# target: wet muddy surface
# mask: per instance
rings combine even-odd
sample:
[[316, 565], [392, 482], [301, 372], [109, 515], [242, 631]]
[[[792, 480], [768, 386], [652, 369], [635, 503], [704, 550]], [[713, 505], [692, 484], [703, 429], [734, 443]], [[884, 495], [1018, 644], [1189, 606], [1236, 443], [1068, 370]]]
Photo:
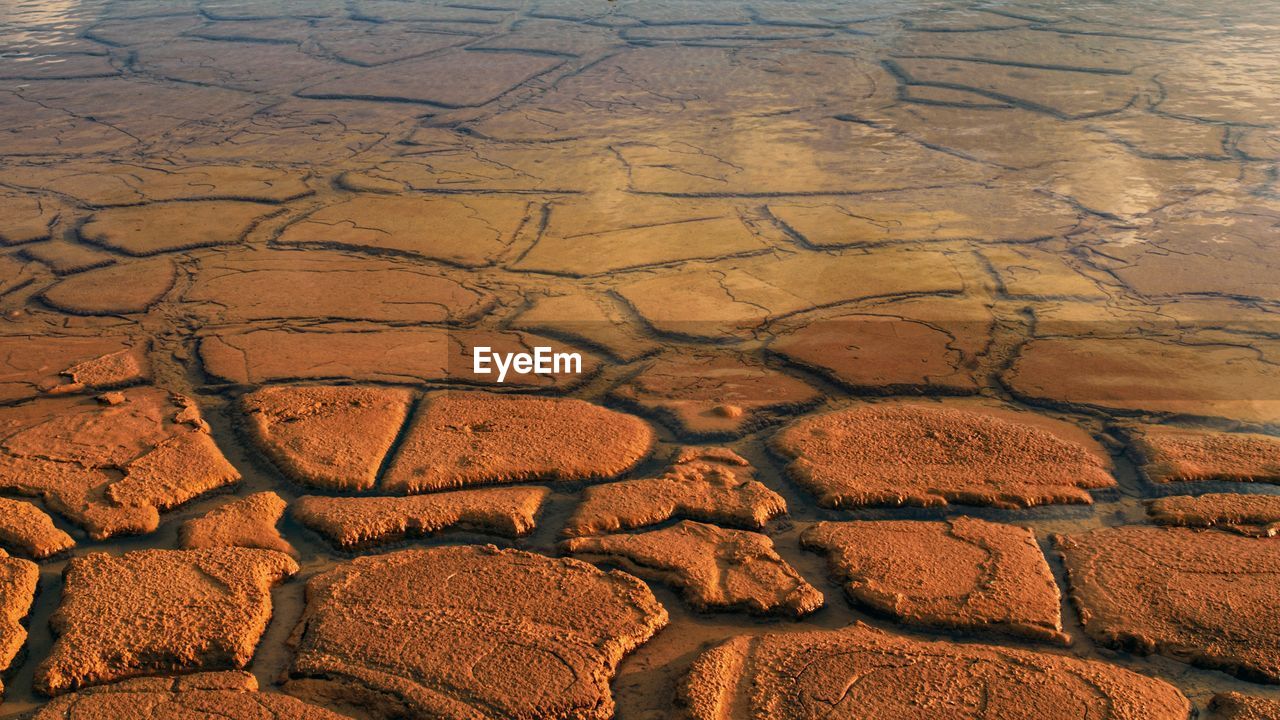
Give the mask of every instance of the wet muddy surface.
[[[545, 0], [14, 0], [0, 13], [0, 717], [473, 718], [1275, 717], [1279, 706], [1280, 442], [1280, 13], [1269, 3], [1124, 0], [1116, 3]], [[486, 373], [478, 357], [511, 358], [546, 347], [580, 364]]]

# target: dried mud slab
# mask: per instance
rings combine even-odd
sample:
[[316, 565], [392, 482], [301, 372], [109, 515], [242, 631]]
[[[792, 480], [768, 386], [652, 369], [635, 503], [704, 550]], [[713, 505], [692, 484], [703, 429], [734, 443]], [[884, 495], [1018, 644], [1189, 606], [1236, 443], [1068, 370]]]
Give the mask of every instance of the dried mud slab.
[[1001, 292], [1006, 296], [1039, 300], [1065, 298], [1097, 302], [1107, 300], [1109, 296], [1098, 283], [1081, 273], [1077, 263], [1070, 260], [1069, 250], [1056, 251], [1039, 247], [1013, 246], [999, 246], [982, 249], [982, 256], [998, 278]]
[[1174, 528], [1132, 526], [1102, 529], [1056, 539], [1067, 570], [1071, 594], [1087, 633], [1101, 644], [1143, 654], [1159, 654], [1259, 681], [1280, 684], [1280, 545], [1270, 538], [1253, 538], [1231, 533]]
[[1252, 433], [1230, 433], [1164, 426], [1145, 425], [1136, 429], [1131, 438], [1144, 476], [1153, 483], [1214, 481], [1253, 482], [1280, 482], [1280, 438]]
[[278, 693], [260, 692], [257, 679], [247, 672], [225, 671], [192, 674], [174, 677], [135, 678], [103, 686], [91, 687], [55, 699], [28, 716], [26, 720], [161, 720], [165, 718], [180, 718], [192, 720], [347, 720], [344, 716]]
[[35, 689], [49, 695], [58, 695], [90, 685], [102, 684], [141, 675], [242, 668], [249, 662], [272, 614], [270, 588], [298, 571], [297, 563], [282, 553], [241, 547], [194, 550], [143, 550], [114, 557], [101, 552], [71, 559], [65, 571], [61, 604], [49, 622], [57, 639], [47, 657], [36, 667]]
[[1215, 720], [1271, 720], [1280, 716], [1280, 701], [1273, 699], [1251, 696], [1236, 692], [1229, 692], [1216, 694], [1210, 703], [1210, 707], [1213, 713], [1211, 717]]
[[700, 437], [731, 436], [741, 435], [773, 414], [801, 409], [816, 403], [822, 397], [818, 391], [797, 379], [767, 367], [758, 361], [744, 357], [706, 354], [667, 356], [653, 362], [612, 392], [613, 396], [671, 422], [683, 433]]
[[734, 637], [697, 657], [679, 693], [695, 720], [764, 720], [768, 718], [819, 718], [833, 715], [861, 720], [885, 718], [1037, 718], [1045, 720], [1069, 720], [1086, 717], [1110, 720], [1186, 720], [1192, 706], [1173, 685], [1104, 663], [994, 646], [919, 641], [892, 635], [860, 623], [838, 630]]
[[34, 196], [0, 192], [0, 245], [15, 245], [49, 239], [52, 226], [59, 216], [56, 206], [48, 200]]
[[731, 208], [673, 203], [669, 200], [650, 197], [620, 199], [613, 202], [592, 197], [553, 204], [546, 228], [541, 232], [535, 245], [512, 265], [513, 269], [579, 277], [608, 273], [621, 270], [668, 264], [699, 258], [721, 258], [763, 252], [771, 247]]
[[770, 351], [797, 365], [820, 373], [840, 384], [853, 389], [881, 393], [904, 392], [973, 393], [979, 388], [978, 359], [989, 343], [994, 319], [990, 309], [983, 303], [965, 299], [924, 299], [902, 301], [819, 317], [791, 331], [778, 330], [776, 339], [768, 346]]
[[849, 600], [894, 617], [906, 625], [998, 632], [1063, 644], [1070, 642], [1062, 627], [1059, 590], [1032, 530], [964, 517], [942, 522], [891, 521], [821, 522], [807, 529], [800, 539], [803, 547], [828, 554], [831, 572], [842, 581]]
[[62, 280], [44, 291], [40, 296], [46, 303], [65, 312], [82, 315], [102, 315], [139, 313], [144, 312], [159, 301], [174, 285], [176, 278], [176, 267], [168, 259], [154, 259], [137, 262], [117, 264], [81, 273]]
[[[1110, 338], [1035, 339], [1023, 346], [1020, 355], [1002, 379], [1019, 396], [1035, 400], [1119, 410], [1164, 413], [1202, 417], [1211, 416], [1274, 424], [1280, 417], [1280, 372], [1273, 359], [1280, 351], [1264, 341], [1253, 341], [1253, 348], [1209, 340], [1203, 345], [1138, 337]], [[1077, 372], [1080, 367], [1090, 367], [1089, 373]]]
[[373, 488], [383, 460], [404, 423], [413, 397], [408, 391], [388, 388], [342, 386], [266, 387], [244, 396], [242, 403], [246, 425], [252, 442], [290, 479], [304, 485], [331, 490], [361, 491]]
[[614, 715], [609, 683], [620, 660], [667, 624], [667, 613], [644, 584], [623, 572], [606, 573], [573, 559], [554, 559], [525, 552], [477, 546], [404, 551], [358, 559], [315, 577], [308, 583], [307, 607], [295, 633], [296, 652], [286, 687], [290, 693], [305, 698], [343, 697], [376, 718], [468, 717], [473, 718], [554, 717], [606, 720]]
[[[6, 138], [20, 138], [21, 155], [42, 155], [50, 153], [81, 153], [118, 152], [133, 147], [136, 141], [123, 131], [81, 118], [71, 117], [62, 111], [44, 107], [37, 101], [20, 99], [11, 93], [0, 107], [0, 120], [7, 129]], [[0, 181], [9, 186], [37, 191], [51, 189], [28, 180], [25, 172], [28, 166], [14, 165], [0, 168]], [[14, 143], [10, 142], [7, 146], [16, 150]]]
[[340, 326], [330, 329], [280, 329], [231, 332], [204, 337], [199, 349], [205, 371], [218, 380], [245, 385], [279, 381], [316, 380], [343, 380], [361, 382], [417, 383], [448, 381], [487, 384], [495, 383], [496, 375], [478, 375], [473, 372], [472, 347], [489, 346], [494, 353], [523, 353], [536, 346], [552, 347], [555, 352], [578, 352], [582, 357], [582, 374], [507, 375], [505, 387], [568, 388], [599, 369], [599, 360], [590, 354], [543, 336], [524, 332], [427, 328], [423, 329], [373, 330], [363, 327]]
[[44, 559], [74, 547], [75, 543], [72, 537], [57, 527], [49, 516], [32, 503], [0, 497], [0, 543], [5, 549], [38, 559]]
[[581, 292], [570, 292], [565, 294], [538, 297], [513, 320], [512, 328], [566, 337], [603, 350], [618, 360], [629, 362], [658, 351], [663, 346], [647, 337], [628, 323], [620, 309], [604, 298]]
[[494, 196], [426, 197], [360, 197], [325, 207], [288, 227], [275, 242], [279, 244], [347, 248], [375, 253], [399, 254], [435, 260], [466, 267], [490, 266], [507, 249], [530, 210], [528, 201], [517, 198]]
[[132, 205], [156, 201], [215, 199], [279, 203], [307, 195], [311, 192], [296, 172], [246, 165], [199, 165], [177, 168], [166, 162], [153, 166], [115, 162], [94, 161], [90, 162], [68, 162], [37, 166], [15, 166], [0, 170], [0, 179], [14, 185], [70, 195], [94, 206]]
[[308, 87], [296, 93], [301, 97], [325, 99], [360, 99], [424, 103], [451, 108], [479, 106], [492, 101], [508, 91], [561, 65], [564, 59], [535, 54], [511, 52], [485, 52], [482, 56], [472, 57], [466, 50], [454, 50], [422, 58], [412, 59], [365, 69]]
[[352, 171], [343, 175], [342, 184], [352, 190], [391, 193], [410, 191], [458, 193], [501, 193], [576, 194], [598, 189], [607, 190], [617, 171], [616, 161], [610, 153], [602, 153], [599, 145], [553, 144], [504, 142], [461, 135], [455, 131], [436, 128], [431, 136], [421, 139], [423, 146], [416, 151], [431, 158], [429, 164], [411, 156], [382, 162], [362, 172]]
[[672, 468], [660, 476], [591, 486], [584, 490], [582, 501], [562, 531], [568, 536], [598, 535], [655, 524], [674, 518], [685, 518], [759, 530], [771, 519], [786, 513], [786, 504], [781, 496], [753, 478], [752, 469], [747, 461], [726, 448], [683, 448], [677, 455]]
[[113, 254], [94, 247], [72, 242], [54, 240], [32, 244], [22, 249], [24, 256], [45, 264], [56, 274], [60, 275], [83, 272], [108, 265], [117, 261], [117, 257]]
[[154, 388], [140, 388], [124, 392], [122, 401], [111, 405], [88, 398], [46, 399], [0, 409], [0, 490], [42, 497], [47, 507], [84, 527], [95, 540], [116, 535], [151, 532], [158, 527], [160, 511], [176, 506], [201, 494], [237, 482], [241, 477], [217, 447], [191, 399]]
[[[27, 633], [21, 622], [27, 616], [34, 600], [39, 574], [39, 566], [29, 561], [10, 557], [0, 549], [0, 673], [7, 672], [25, 644]], [[4, 687], [0, 682], [0, 699], [3, 698]]]
[[[1209, 193], [1159, 209], [1151, 215], [1152, 224], [1140, 243], [1112, 241], [1098, 247], [1105, 255], [1107, 266], [1120, 280], [1141, 295], [1155, 298], [1191, 294], [1219, 295], [1257, 298], [1272, 301], [1280, 299], [1280, 285], [1271, 269], [1275, 260], [1273, 251], [1266, 240], [1280, 221], [1280, 204], [1264, 202], [1236, 191]], [[1193, 262], [1179, 262], [1190, 255], [1196, 258]], [[1212, 273], [1202, 271], [1207, 265], [1215, 268]]]
[[1114, 486], [1105, 452], [1078, 427], [1035, 415], [971, 404], [956, 405], [897, 403], [859, 405], [848, 409], [801, 419], [778, 433], [772, 441], [773, 449], [794, 461], [787, 468], [793, 478], [816, 496], [823, 507], [977, 505], [1012, 508], [1061, 503], [1091, 504], [1089, 490]]
[[464, 487], [469, 485], [547, 480], [573, 481], [614, 477], [627, 471], [648, 454], [655, 440], [652, 429], [640, 419], [576, 399], [501, 395], [478, 392], [444, 392], [430, 394], [418, 409], [383, 480], [382, 488], [388, 492], [408, 494]]
[[126, 337], [99, 336], [95, 337], [45, 337], [26, 335], [0, 337], [0, 401], [9, 402], [31, 398], [50, 392], [73, 392], [90, 389], [105, 389], [138, 383], [150, 378], [150, 365], [145, 352], [145, 346]]
[[150, 362], [145, 353], [145, 347], [130, 347], [76, 363], [63, 370], [60, 374], [70, 381], [47, 390], [51, 394], [119, 388], [150, 379]]
[[682, 589], [685, 600], [700, 611], [726, 611], [741, 610], [760, 615], [783, 615], [798, 618], [813, 612], [823, 605], [825, 598], [774, 551], [772, 542], [766, 535], [740, 530], [729, 530], [691, 521], [681, 521], [672, 527], [636, 534], [623, 534], [569, 539], [562, 544], [566, 551], [596, 562], [621, 563], [624, 568], [645, 579], [669, 584]]
[[317, 318], [333, 320], [437, 323], [467, 323], [478, 319], [494, 306], [494, 296], [431, 269], [423, 269], [402, 263], [363, 258], [323, 251], [308, 252], [267, 250], [239, 252], [202, 261], [192, 286], [183, 298], [190, 303], [207, 303], [206, 314], [225, 323], [292, 318]]
[[297, 557], [296, 551], [279, 533], [277, 526], [288, 504], [275, 493], [267, 491], [253, 494], [227, 503], [198, 518], [194, 518], [183, 523], [179, 530], [179, 546], [183, 549], [198, 549], [231, 547], [252, 548], [277, 551]]
[[1227, 493], [1212, 493], [1198, 496], [1170, 496], [1147, 501], [1147, 513], [1154, 522], [1164, 525], [1207, 528], [1219, 528], [1253, 536], [1272, 537], [1280, 533], [1280, 496]]
[[1080, 222], [1076, 212], [1063, 202], [1044, 194], [971, 186], [959, 186], [942, 189], [914, 190], [831, 199], [816, 199], [804, 202], [781, 202], [768, 204], [768, 211], [806, 244], [825, 249], [907, 242], [976, 239], [1001, 242], [1028, 242], [1066, 234]]
[[31, 285], [39, 275], [37, 266], [23, 255], [12, 254], [14, 255], [0, 255], [0, 297], [4, 296]]
[[534, 529], [537, 515], [550, 490], [542, 486], [464, 490], [406, 497], [382, 497], [340, 498], [305, 496], [295, 502], [292, 511], [293, 517], [305, 526], [321, 534], [340, 548], [353, 549], [395, 542], [407, 537], [433, 534], [448, 529], [460, 528], [513, 537], [525, 535]]
[[270, 206], [256, 203], [229, 201], [194, 201], [111, 208], [96, 212], [79, 230], [80, 237], [88, 242], [132, 255], [143, 256], [189, 249], [239, 243], [259, 221], [279, 211]]
[[778, 257], [750, 258], [717, 263], [711, 271], [700, 268], [638, 280], [618, 286], [617, 291], [647, 323], [660, 332], [676, 336], [718, 338], [747, 334], [766, 321], [818, 307], [856, 300], [908, 294], [951, 294], [963, 291], [965, 284], [952, 258], [935, 251], [890, 249], [848, 254], [801, 254]]

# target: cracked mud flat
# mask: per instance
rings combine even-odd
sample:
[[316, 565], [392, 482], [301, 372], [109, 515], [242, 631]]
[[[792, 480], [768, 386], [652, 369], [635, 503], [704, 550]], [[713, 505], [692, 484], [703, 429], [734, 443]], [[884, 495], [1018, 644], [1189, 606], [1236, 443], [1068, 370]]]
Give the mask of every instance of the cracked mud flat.
[[[0, 718], [77, 718], [716, 718], [1280, 718], [1275, 576], [1280, 566], [1280, 106], [1280, 15], [1269, 3], [1124, 0], [1110, 4], [662, 0], [64, 0], [0, 4]], [[581, 355], [583, 373], [483, 375], [470, 364], [479, 348], [522, 353], [540, 345]]]

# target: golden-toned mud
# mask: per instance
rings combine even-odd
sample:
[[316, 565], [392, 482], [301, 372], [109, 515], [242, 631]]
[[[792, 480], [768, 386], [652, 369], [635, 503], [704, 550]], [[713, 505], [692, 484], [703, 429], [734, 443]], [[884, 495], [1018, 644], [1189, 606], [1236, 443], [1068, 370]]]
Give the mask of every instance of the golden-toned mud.
[[1164, 497], [1149, 501], [1148, 513], [1155, 522], [1166, 525], [1197, 527], [1219, 527], [1244, 534], [1270, 537], [1280, 534], [1280, 497], [1272, 495], [1258, 495], [1227, 493], [1209, 493], [1199, 496], [1178, 496]]
[[[27, 637], [27, 632], [21, 623], [28, 614], [34, 599], [39, 573], [38, 567], [32, 562], [18, 558], [11, 558], [0, 549], [0, 612], [2, 616], [0, 624], [0, 670], [7, 671], [22, 650]], [[0, 683], [0, 698], [5, 688]]]
[[1101, 643], [1146, 653], [1156, 652], [1274, 684], [1280, 682], [1280, 668], [1269, 616], [1276, 612], [1276, 575], [1280, 570], [1280, 546], [1267, 538], [1242, 537], [1233, 533], [1199, 532], [1190, 529], [1130, 526], [1095, 530], [1079, 535], [1059, 537], [1057, 544], [1068, 573], [1072, 595], [1080, 610], [1085, 629]]
[[256, 548], [275, 551], [296, 556], [296, 550], [277, 532], [277, 526], [287, 506], [285, 501], [273, 492], [262, 492], [229, 502], [216, 508], [203, 516], [186, 521], [179, 529], [179, 541], [182, 548], [189, 549], [228, 547]]
[[780, 495], [755, 479], [749, 462], [726, 448], [689, 448], [681, 449], [674, 457], [673, 466], [658, 477], [635, 479], [591, 486], [584, 490], [581, 501], [565, 526], [564, 533], [572, 536], [608, 533], [657, 524], [675, 518], [700, 520], [729, 526], [762, 530], [770, 519], [786, 514], [786, 502]]
[[256, 679], [247, 672], [200, 673], [172, 678], [136, 678], [105, 686], [92, 687], [55, 699], [32, 716], [32, 720], [122, 720], [126, 718], [145, 718], [149, 720], [170, 717], [197, 718], [234, 718], [238, 720], [256, 720], [263, 717], [284, 720], [340, 720], [340, 715], [277, 693], [259, 693]]
[[463, 527], [510, 537], [526, 535], [535, 528], [537, 515], [550, 490], [542, 487], [515, 487], [462, 490], [405, 497], [377, 497], [343, 498], [307, 496], [298, 499], [293, 506], [293, 515], [300, 522], [345, 549], [389, 544], [410, 536], [433, 534], [451, 528]]
[[405, 551], [351, 561], [312, 579], [308, 586], [307, 608], [293, 640], [298, 649], [290, 669], [290, 688], [304, 697], [332, 698], [363, 710], [373, 717], [554, 717], [607, 718], [613, 713], [609, 681], [622, 657], [667, 624], [667, 613], [641, 581], [619, 572], [606, 573], [576, 560], [549, 558], [513, 550], [477, 546]]
[[297, 572], [298, 566], [286, 555], [272, 551], [238, 548], [193, 550], [153, 550], [128, 553], [115, 558], [100, 552], [73, 559], [67, 566], [62, 602], [50, 622], [58, 639], [36, 671], [35, 682], [40, 691], [53, 696], [83, 687], [141, 675], [242, 668], [248, 663], [271, 615], [270, 586]]
[[5, 499], [0, 499], [0, 545], [37, 559], [43, 559], [73, 547], [76, 543], [71, 536], [57, 527], [50, 516], [28, 501]]
[[403, 442], [388, 467], [383, 487], [391, 493], [416, 493], [489, 483], [509, 483], [544, 479], [570, 481], [615, 477], [631, 468], [648, 454], [653, 442], [652, 430], [636, 418], [575, 399], [551, 399], [483, 393], [440, 393], [426, 397], [404, 432]]
[[699, 610], [726, 610], [745, 609], [750, 613], [802, 616], [813, 612], [823, 604], [823, 596], [800, 576], [777, 554], [766, 536], [747, 531], [722, 529], [715, 526], [686, 520], [666, 528], [641, 533], [576, 538], [565, 541], [563, 546], [568, 552], [606, 562], [616, 561], [640, 577], [674, 585], [683, 589], [686, 600]]
[[[0, 590], [1, 718], [573, 717], [636, 720], [822, 717], [1273, 717], [1279, 700], [1272, 572], [1280, 478], [1280, 51], [1280, 16], [1271, 2], [1165, 0], [1098, 3], [782, 0], [17, 0], [0, 3], [0, 557], [9, 579]], [[581, 369], [489, 374], [472, 363], [486, 350], [504, 356], [546, 348], [580, 357]]]
[[[1188, 716], [1188, 701], [1171, 685], [1104, 664], [1055, 655], [973, 644], [926, 643], [891, 635], [860, 623], [837, 631], [769, 634], [731, 638], [697, 658], [681, 694], [693, 717], [702, 720], [737, 718], [816, 718], [834, 710], [856, 717], [1030, 717], [1051, 719], [1089, 717], [1113, 719], [1143, 718], [1179, 720]], [[940, 698], [919, 699], [917, 693], [937, 683], [947, 683], [946, 706], [934, 709]], [[833, 686], [844, 692], [829, 693]]]
[[331, 386], [279, 386], [264, 388], [244, 396], [242, 400], [248, 432], [254, 441], [282, 472], [299, 484], [338, 490], [369, 490], [375, 485], [378, 470], [406, 418], [412, 397], [408, 392], [398, 389]]
[[1065, 644], [1070, 640], [1062, 631], [1059, 592], [1031, 530], [970, 518], [959, 518], [949, 522], [886, 521], [822, 522], [811, 527], [800, 537], [804, 547], [828, 554], [833, 575], [842, 580], [849, 600], [897, 618], [904, 624], [997, 631]]
[[1088, 490], [1114, 486], [1101, 450], [1072, 427], [996, 408], [964, 404], [936, 406], [911, 403], [885, 403], [860, 406], [800, 420], [773, 436], [776, 451], [792, 459], [788, 473], [827, 507], [894, 506], [929, 506], [956, 503], [1002, 507], [1024, 507], [1052, 503], [1092, 503]]

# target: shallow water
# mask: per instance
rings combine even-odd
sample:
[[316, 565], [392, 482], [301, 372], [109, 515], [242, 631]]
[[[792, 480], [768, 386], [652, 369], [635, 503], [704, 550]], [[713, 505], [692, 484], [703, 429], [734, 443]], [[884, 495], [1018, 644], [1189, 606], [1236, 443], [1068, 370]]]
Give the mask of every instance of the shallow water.
[[[735, 448], [787, 502], [791, 514], [768, 527], [779, 552], [828, 597], [826, 607], [801, 623], [692, 613], [673, 591], [654, 584], [674, 623], [624, 662], [614, 685], [620, 719], [670, 717], [677, 680], [704, 643], [744, 632], [839, 627], [857, 619], [912, 635], [1035, 646], [997, 637], [912, 631], [848, 606], [820, 556], [800, 551], [798, 533], [816, 519], [982, 517], [1034, 527], [1060, 585], [1066, 581], [1050, 535], [1146, 521], [1141, 500], [1174, 492], [1272, 492], [1267, 485], [1153, 486], [1135, 471], [1123, 429], [1139, 420], [1275, 434], [1280, 427], [1280, 196], [1280, 9], [1270, 2], [685, 2], [518, 0], [443, 3], [402, 0], [107, 0], [0, 3], [0, 340], [0, 402], [27, 400], [32, 370], [9, 356], [37, 338], [109, 335], [148, 348], [154, 383], [197, 397], [219, 444], [246, 478], [235, 494], [272, 488], [291, 500], [306, 493], [245, 445], [235, 399], [258, 385], [292, 381], [357, 382], [427, 388], [487, 383], [468, 368], [466, 347], [551, 345], [586, 355], [586, 377], [525, 377], [513, 389], [570, 395], [636, 411], [655, 422], [663, 448], [633, 476], [659, 470], [668, 445], [717, 442]], [[1069, 420], [1103, 441], [1120, 484], [1090, 507], [828, 510], [789, 478], [765, 445], [778, 425], [807, 410], [850, 407], [865, 398], [971, 395]], [[1157, 657], [1143, 658], [1095, 646], [1064, 599], [1071, 652], [1170, 680], [1202, 708], [1214, 693], [1232, 689], [1279, 697], [1273, 689]], [[289, 520], [284, 533], [304, 552], [303, 576], [276, 591], [276, 615], [251, 669], [267, 687], [288, 667], [287, 637], [302, 610], [302, 580], [345, 558]], [[6, 683], [5, 717], [38, 706], [31, 673], [53, 641], [47, 623], [60, 593], [61, 560], [44, 564], [28, 652]], [[60, 519], [85, 551], [175, 546], [177, 524], [222, 502], [213, 497], [166, 514], [157, 535], [97, 544]], [[582, 487], [570, 484], [518, 546], [550, 554]], [[724, 404], [763, 408], [741, 424], [725, 421]], [[450, 533], [418, 544], [507, 541]], [[713, 388], [750, 377], [723, 399]], [[678, 417], [681, 400], [694, 402], [692, 419]]]

